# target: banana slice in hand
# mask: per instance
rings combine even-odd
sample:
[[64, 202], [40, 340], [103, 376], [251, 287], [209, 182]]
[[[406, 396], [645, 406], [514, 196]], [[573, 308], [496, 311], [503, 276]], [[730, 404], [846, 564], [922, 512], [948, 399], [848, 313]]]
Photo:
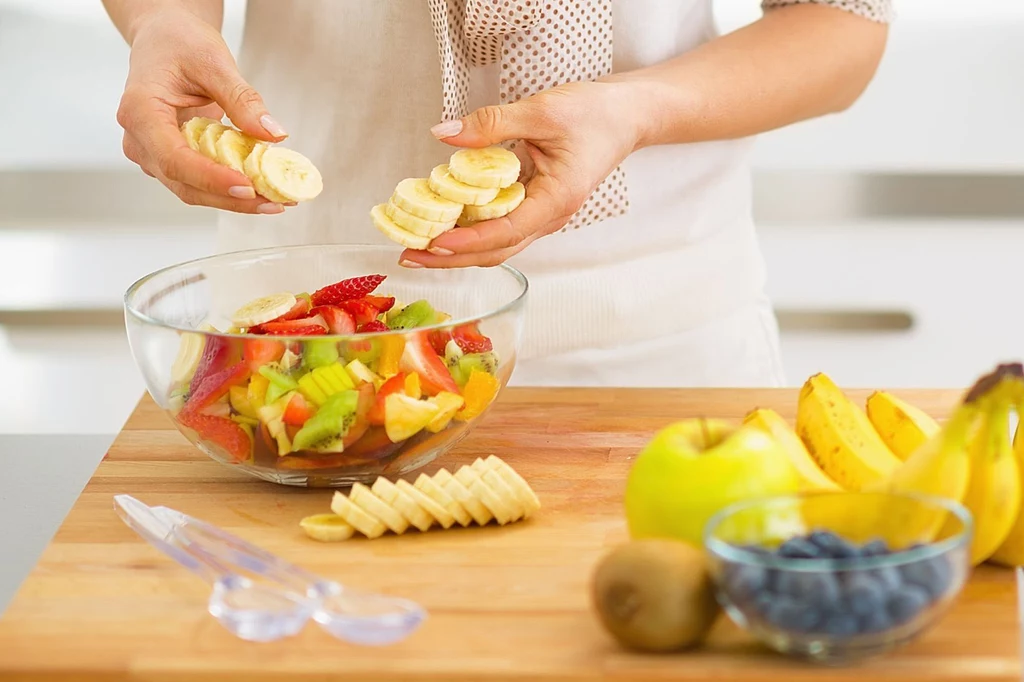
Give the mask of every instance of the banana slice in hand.
[[230, 128], [220, 123], [211, 123], [205, 127], [198, 140], [199, 151], [208, 158], [219, 163], [216, 144], [221, 135]]
[[521, 182], [516, 182], [501, 190], [495, 199], [487, 204], [480, 206], [465, 205], [459, 224], [463, 226], [467, 223], [471, 224], [482, 221], [494, 219], [507, 215], [517, 208], [524, 201], [526, 194], [525, 187]]
[[495, 200], [501, 188], [483, 188], [463, 183], [451, 175], [448, 164], [440, 164], [432, 169], [428, 181], [428, 185], [432, 192], [448, 200], [465, 205], [483, 205]]
[[521, 170], [520, 161], [514, 153], [502, 147], [494, 146], [478, 149], [460, 149], [451, 155], [448, 166], [449, 173], [457, 180], [468, 185], [486, 188], [505, 188], [517, 181]]
[[216, 139], [215, 151], [218, 162], [244, 174], [245, 161], [251, 152], [256, 143], [255, 139], [236, 129], [228, 128]]
[[220, 123], [213, 119], [206, 117], [194, 117], [180, 126], [182, 132], [190, 148], [195, 151], [199, 151], [199, 147], [200, 137], [208, 126], [214, 124]]
[[322, 176], [314, 164], [305, 156], [293, 150], [278, 146], [267, 146], [260, 159], [260, 172], [267, 186], [279, 195], [285, 197], [287, 201], [298, 202], [311, 200], [320, 194], [323, 188]]
[[231, 320], [234, 325], [241, 328], [249, 328], [272, 320], [286, 313], [296, 305], [296, 297], [290, 293], [277, 293], [255, 299], [241, 307], [233, 313]]
[[245, 175], [250, 179], [256, 192], [270, 201], [278, 203], [289, 203], [289, 199], [279, 194], [270, 187], [263, 176], [261, 170], [262, 158], [269, 145], [264, 142], [257, 142], [248, 156], [247, 156], [243, 166]]
[[374, 226], [389, 239], [405, 247], [416, 250], [424, 250], [429, 246], [431, 238], [414, 234], [396, 224], [387, 214], [385, 204], [378, 204], [371, 209], [370, 216]]
[[385, 206], [385, 214], [399, 227], [415, 235], [432, 239], [449, 230], [455, 226], [456, 220], [452, 219], [444, 222], [438, 222], [424, 219], [416, 215], [409, 213], [396, 205], [390, 200]]
[[442, 223], [454, 222], [463, 211], [463, 203], [451, 200], [439, 195], [430, 189], [430, 184], [428, 178], [407, 178], [398, 183], [391, 198], [391, 203], [407, 213], [425, 220]]

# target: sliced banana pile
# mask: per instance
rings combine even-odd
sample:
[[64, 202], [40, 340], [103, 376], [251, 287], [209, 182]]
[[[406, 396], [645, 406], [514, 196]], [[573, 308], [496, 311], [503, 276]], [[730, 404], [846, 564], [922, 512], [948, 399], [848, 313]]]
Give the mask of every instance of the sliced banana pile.
[[259, 141], [232, 127], [206, 117], [194, 117], [183, 124], [181, 130], [190, 148], [199, 152], [216, 162], [229, 167], [246, 175], [251, 181], [256, 192], [268, 200], [280, 203], [308, 201], [319, 195], [323, 188], [322, 175], [309, 159], [293, 150]]
[[483, 526], [493, 520], [502, 525], [527, 518], [540, 508], [540, 501], [528, 484], [514, 469], [494, 454], [485, 459], [477, 459], [472, 465], [460, 467], [454, 475], [442, 468], [432, 478], [422, 473], [413, 484], [401, 479], [394, 483], [380, 476], [371, 487], [355, 483], [348, 496], [335, 491], [331, 506], [332, 513], [311, 515], [301, 520], [299, 525], [310, 538], [325, 542], [347, 541], [356, 531], [371, 539], [379, 538], [389, 530], [397, 534], [403, 534], [412, 527], [422, 531], [430, 530], [435, 524], [446, 530], [456, 523], [465, 528], [474, 523]]
[[374, 206], [369, 213], [374, 226], [390, 239], [405, 247], [418, 250], [426, 249], [433, 239], [456, 226], [466, 227], [481, 221], [502, 217], [517, 208], [525, 198], [525, 186], [517, 181], [521, 168], [519, 160], [511, 151], [498, 146], [479, 149], [461, 149], [452, 154], [449, 163], [436, 166], [427, 178], [407, 178], [399, 183], [387, 203]]

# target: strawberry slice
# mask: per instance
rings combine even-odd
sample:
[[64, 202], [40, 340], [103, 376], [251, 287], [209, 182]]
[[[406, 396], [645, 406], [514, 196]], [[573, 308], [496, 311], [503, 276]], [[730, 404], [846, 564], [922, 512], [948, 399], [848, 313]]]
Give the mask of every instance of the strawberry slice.
[[251, 456], [253, 443], [250, 437], [240, 425], [229, 418], [193, 413], [183, 413], [179, 413], [179, 421], [184, 425], [194, 430], [201, 439], [217, 446], [225, 452], [233, 463], [239, 463], [246, 460]]
[[357, 327], [362, 326], [376, 319], [379, 314], [378, 310], [365, 300], [357, 299], [355, 300], [346, 300], [337, 303], [338, 307], [342, 309], [352, 317]]
[[384, 382], [377, 392], [375, 401], [372, 407], [367, 413], [367, 417], [369, 424], [379, 426], [385, 425], [385, 405], [387, 396], [404, 390], [406, 374], [404, 372], [400, 372]]
[[327, 325], [329, 334], [344, 335], [353, 334], [356, 330], [356, 325], [352, 316], [340, 307], [332, 305], [323, 305], [312, 308], [310, 312], [312, 316], [318, 315], [322, 317]]
[[433, 330], [428, 333], [428, 341], [432, 349], [440, 356], [444, 356], [447, 343], [453, 338], [451, 330]]
[[[305, 335], [326, 334], [329, 326], [322, 315], [313, 315], [308, 317], [280, 322], [268, 322], [258, 326], [261, 333], [272, 335]], [[318, 328], [317, 332], [310, 330]]]
[[482, 353], [491, 351], [493, 347], [491, 340], [479, 331], [477, 323], [470, 323], [455, 327], [452, 331], [452, 336], [460, 348], [465, 353]]
[[310, 418], [315, 414], [316, 410], [315, 406], [309, 404], [301, 393], [296, 392], [289, 401], [285, 409], [282, 420], [286, 424], [296, 426], [302, 426]]
[[372, 333], [389, 331], [387, 325], [380, 320], [374, 319], [359, 327], [357, 331], [360, 333]]
[[310, 296], [313, 306], [326, 305], [335, 305], [341, 302], [361, 298], [371, 293], [386, 279], [385, 275], [376, 274], [347, 279], [317, 290]]
[[237, 360], [238, 351], [236, 346], [232, 344], [230, 340], [216, 336], [207, 335], [205, 346], [192, 379], [189, 390], [194, 393], [209, 375], [219, 372]]
[[310, 299], [303, 297], [299, 297], [296, 301], [295, 305], [287, 312], [270, 321], [273, 322], [282, 322], [302, 318], [310, 314], [311, 306]]
[[405, 372], [415, 372], [420, 375], [421, 385], [423, 393], [429, 396], [445, 391], [459, 394], [459, 389], [443, 361], [431, 346], [426, 333], [422, 332], [411, 332], [406, 334], [406, 341], [399, 364], [400, 369]]
[[249, 378], [251, 372], [246, 362], [239, 362], [233, 365], [213, 374], [209, 374], [190, 395], [181, 412], [197, 412], [211, 405], [227, 394], [232, 386], [241, 385]]
[[244, 340], [243, 351], [243, 359], [251, 371], [255, 372], [262, 366], [281, 359], [285, 350], [284, 342], [262, 339]]
[[377, 309], [379, 313], [387, 312], [394, 306], [396, 299], [390, 296], [380, 296], [366, 295], [361, 300], [365, 301]]

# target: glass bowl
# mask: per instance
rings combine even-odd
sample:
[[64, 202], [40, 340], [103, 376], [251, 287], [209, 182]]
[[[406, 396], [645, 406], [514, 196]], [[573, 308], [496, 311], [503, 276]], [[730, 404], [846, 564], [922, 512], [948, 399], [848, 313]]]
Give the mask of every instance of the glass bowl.
[[972, 516], [965, 507], [947, 499], [907, 494], [856, 492], [812, 492], [747, 500], [723, 509], [706, 524], [704, 541], [716, 587], [717, 598], [731, 619], [776, 651], [826, 664], [839, 665], [883, 654], [910, 641], [932, 626], [955, 600], [970, 573], [969, 546], [972, 533]]
[[[396, 477], [419, 469], [456, 445], [483, 417], [512, 374], [520, 341], [527, 281], [515, 268], [408, 269], [397, 265], [400, 249], [384, 246], [310, 245], [233, 252], [183, 263], [153, 272], [131, 285], [124, 297], [126, 328], [132, 354], [152, 397], [187, 438], [212, 459], [264, 480], [295, 486], [340, 487], [359, 482], [370, 484], [380, 475]], [[285, 292], [295, 297], [292, 310], [263, 327], [249, 317], [259, 333], [251, 333], [233, 317], [239, 309], [255, 299]], [[314, 308], [325, 300], [315, 292], [342, 280], [373, 274], [386, 276], [371, 295], [354, 303], [335, 300], [330, 310]], [[279, 322], [295, 316], [321, 324], [320, 335], [305, 335], [310, 326]]]

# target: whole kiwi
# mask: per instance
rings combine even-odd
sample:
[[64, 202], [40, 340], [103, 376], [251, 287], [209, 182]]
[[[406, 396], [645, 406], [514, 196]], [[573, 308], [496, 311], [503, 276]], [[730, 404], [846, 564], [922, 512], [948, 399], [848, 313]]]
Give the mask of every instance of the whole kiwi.
[[649, 652], [668, 652], [688, 649], [703, 642], [720, 612], [714, 593], [713, 583], [703, 552], [681, 541], [651, 538], [631, 541], [612, 549], [600, 559], [592, 576], [591, 597], [604, 628], [621, 644], [629, 648]]

